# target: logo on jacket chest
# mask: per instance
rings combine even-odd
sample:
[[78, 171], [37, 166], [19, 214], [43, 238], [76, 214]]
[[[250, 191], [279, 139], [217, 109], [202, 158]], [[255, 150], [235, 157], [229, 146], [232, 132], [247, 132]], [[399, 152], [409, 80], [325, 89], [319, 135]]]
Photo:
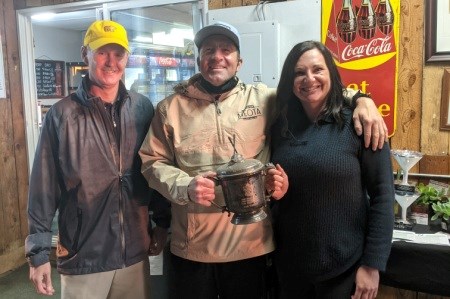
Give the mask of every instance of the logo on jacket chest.
[[262, 115], [262, 113], [259, 107], [252, 105], [247, 105], [242, 111], [238, 113], [238, 118], [241, 119], [253, 119], [257, 117]]

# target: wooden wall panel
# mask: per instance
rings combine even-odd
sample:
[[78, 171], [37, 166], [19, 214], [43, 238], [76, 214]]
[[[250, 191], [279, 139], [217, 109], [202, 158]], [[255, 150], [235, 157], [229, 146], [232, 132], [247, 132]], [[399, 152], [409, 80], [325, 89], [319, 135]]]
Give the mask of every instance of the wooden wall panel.
[[0, 255], [12, 249], [9, 246], [16, 240], [21, 238], [20, 231], [20, 224], [17, 183], [13, 142], [12, 125], [10, 99], [0, 99], [0, 170], [1, 168], [3, 178], [0, 182], [0, 197], [2, 201], [1, 208], [0, 209], [2, 214], [1, 218], [2, 222], [2, 227], [0, 237]]
[[417, 293], [415, 292], [401, 289], [397, 289], [392, 287], [381, 285], [380, 284], [377, 298], [380, 299], [396, 299], [400, 298], [405, 299], [417, 299]]
[[430, 65], [424, 68], [424, 72], [422, 88], [423, 95], [422, 110], [423, 111], [421, 131], [421, 150], [425, 153], [432, 155], [449, 154], [449, 131], [439, 131], [440, 121], [440, 108], [442, 84], [442, 79], [444, 71], [444, 67], [440, 66]]
[[422, 78], [423, 42], [423, 19], [424, 13], [423, 0], [401, 0], [400, 23], [400, 29], [399, 48], [398, 82], [397, 96], [396, 130], [391, 140], [391, 148], [396, 149], [401, 149], [420, 150], [421, 100]]
[[5, 72], [5, 81], [6, 99], [0, 99], [0, 168], [2, 172], [0, 179], [0, 227], [0, 274], [25, 262], [23, 244], [27, 230], [25, 224], [27, 219], [23, 217], [26, 207], [22, 204], [26, 202], [27, 183], [28, 179], [28, 170], [26, 158], [24, 121], [23, 113], [20, 78], [19, 56], [17, 50], [18, 41], [17, 41], [15, 13], [13, 6], [13, 0], [0, 0], [0, 32], [2, 44], [3, 60]]
[[417, 294], [417, 298], [415, 299], [450, 299], [450, 297], [444, 296], [434, 295], [418, 292]]
[[223, 3], [222, 7], [225, 8], [235, 7], [242, 6], [242, 0], [223, 0], [222, 3]]
[[450, 160], [448, 155], [424, 155], [420, 161], [419, 160], [419, 165], [421, 173], [428, 174], [448, 174], [449, 172], [449, 162]]
[[208, 9], [210, 10], [215, 9], [219, 9], [223, 7], [222, 0], [208, 0]]
[[0, 256], [0, 275], [6, 272], [17, 268], [25, 263], [24, 253], [23, 240], [16, 240], [10, 244], [10, 248], [16, 248], [13, 250], [9, 250], [5, 252], [3, 252]]
[[13, 5], [13, 0], [8, 0], [4, 9], [10, 13], [5, 14], [5, 30], [7, 49], [6, 53], [7, 57], [9, 84], [9, 92], [11, 100], [11, 112], [13, 128], [13, 141], [15, 161], [16, 164], [17, 196], [19, 211], [21, 237], [25, 238], [28, 233], [28, 229], [26, 213], [28, 190], [28, 170], [27, 145], [25, 131], [25, 125], [23, 101], [22, 90], [21, 71], [16, 22], [16, 16]]
[[243, 0], [242, 2], [242, 6], [244, 6], [257, 5], [259, 2], [259, 0]]
[[409, 291], [411, 290], [397, 289], [392, 287], [381, 285], [380, 285], [378, 293], [377, 299], [450, 299], [450, 297], [441, 296], [437, 295], [432, 295], [419, 292]]

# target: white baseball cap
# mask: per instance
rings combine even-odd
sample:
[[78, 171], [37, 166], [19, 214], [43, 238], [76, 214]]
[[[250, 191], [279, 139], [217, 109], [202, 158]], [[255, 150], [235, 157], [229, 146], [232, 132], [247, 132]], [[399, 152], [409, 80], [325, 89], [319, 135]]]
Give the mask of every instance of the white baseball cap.
[[207, 37], [214, 35], [223, 35], [230, 39], [234, 43], [239, 50], [240, 46], [240, 37], [238, 32], [236, 28], [229, 24], [224, 22], [216, 22], [216, 23], [206, 26], [199, 30], [195, 36], [194, 41], [197, 47], [200, 49], [201, 45]]

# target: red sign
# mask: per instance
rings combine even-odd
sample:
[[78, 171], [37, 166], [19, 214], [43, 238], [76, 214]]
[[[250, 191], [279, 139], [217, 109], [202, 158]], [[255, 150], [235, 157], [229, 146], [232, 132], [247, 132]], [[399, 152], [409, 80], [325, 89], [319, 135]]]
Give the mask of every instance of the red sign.
[[395, 130], [396, 95], [398, 52], [399, 14], [400, 5], [399, 1], [379, 0], [353, 0], [323, 0], [322, 5], [322, 41], [331, 52], [337, 64], [344, 84], [348, 87], [360, 90], [364, 93], [371, 94], [386, 122], [391, 137]]
[[156, 57], [157, 62], [159, 66], [168, 67], [176, 67], [179, 65], [180, 61], [180, 59], [179, 58], [169, 57]]

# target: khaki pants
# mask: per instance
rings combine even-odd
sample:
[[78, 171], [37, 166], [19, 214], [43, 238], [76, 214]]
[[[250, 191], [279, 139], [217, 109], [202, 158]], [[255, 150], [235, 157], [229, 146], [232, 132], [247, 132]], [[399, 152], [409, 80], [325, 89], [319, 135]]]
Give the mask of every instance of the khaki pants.
[[61, 299], [101, 299], [105, 298], [112, 299], [123, 299], [127, 298], [140, 299], [146, 299], [150, 298], [150, 274], [149, 259], [125, 268], [112, 271], [81, 275], [61, 275]]

